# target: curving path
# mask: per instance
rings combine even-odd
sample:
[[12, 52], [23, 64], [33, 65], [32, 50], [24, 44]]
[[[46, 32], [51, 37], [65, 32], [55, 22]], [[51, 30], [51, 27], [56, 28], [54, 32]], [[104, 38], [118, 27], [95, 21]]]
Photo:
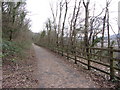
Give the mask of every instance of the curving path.
[[66, 64], [65, 60], [62, 59], [64, 58], [59, 57], [48, 50], [33, 44], [34, 50], [35, 48], [36, 57], [38, 61], [37, 64], [38, 62], [38, 75], [37, 75], [39, 83], [39, 88], [94, 88], [98, 87], [91, 79], [86, 77], [85, 73], [78, 71], [72, 67], [70, 65]]

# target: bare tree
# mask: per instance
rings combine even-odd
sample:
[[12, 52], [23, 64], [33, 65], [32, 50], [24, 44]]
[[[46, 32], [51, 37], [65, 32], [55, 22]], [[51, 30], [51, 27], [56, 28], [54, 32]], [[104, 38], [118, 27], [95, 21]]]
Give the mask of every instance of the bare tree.
[[85, 8], [85, 28], [84, 32], [85, 34], [84, 39], [84, 43], [87, 48], [89, 44], [88, 37], [88, 23], [89, 15], [89, 11], [88, 7], [89, 7], [90, 0], [87, 0], [86, 4], [84, 0], [83, 0], [83, 4]]
[[103, 19], [103, 28], [102, 33], [101, 44], [101, 48], [105, 47], [104, 46], [104, 37], [105, 29], [106, 17], [106, 13], [105, 11], [105, 15]]
[[91, 41], [92, 36], [93, 32], [93, 25], [95, 20], [94, 16], [95, 12], [95, 3], [94, 5], [93, 16], [94, 17], [90, 19], [90, 35], [88, 40]]
[[72, 45], [72, 47], [74, 42], [73, 41], [73, 32], [74, 28], [73, 30], [73, 24], [75, 17], [76, 10], [76, 6], [77, 0], [75, 0], [75, 3], [73, 11], [72, 15], [73, 13], [70, 23], [70, 31], [69, 35], [70, 33], [69, 37], [70, 35], [69, 41], [69, 45]]
[[106, 0], [106, 4], [105, 13], [103, 20], [103, 27], [102, 36], [101, 43], [101, 47], [104, 47], [104, 36], [106, 24], [107, 22], [107, 26], [108, 38], [108, 48], [110, 45], [110, 40], [109, 27], [109, 9], [108, 8], [111, 2], [112, 1]]
[[80, 10], [80, 8], [81, 0], [79, 2], [79, 3], [77, 12], [75, 16], [75, 19], [73, 25], [73, 30], [74, 42], [75, 44], [76, 35], [76, 31], [75, 33], [76, 29], [76, 25], [78, 17]]
[[51, 45], [51, 36], [52, 26], [51, 21], [48, 17], [48, 19], [45, 24], [47, 26], [45, 26], [47, 30], [47, 42], [48, 40], [47, 44], [48, 46]]
[[70, 25], [70, 34], [71, 40], [72, 42], [72, 38], [73, 26], [73, 22], [75, 17], [76, 5], [77, 0], [75, 0], [75, 3], [73, 13]]
[[[53, 7], [54, 6], [50, 5], [52, 13], [53, 18], [53, 22], [54, 26], [55, 34], [54, 40], [53, 40], [56, 45], [58, 41], [57, 35], [58, 31], [57, 33], [57, 22], [56, 22], [58, 11], [58, 5], [56, 3], [56, 12], [54, 13]], [[57, 38], [57, 39], [56, 40], [56, 38]]]
[[110, 38], [109, 25], [109, 9], [108, 8], [110, 3], [109, 0], [108, 1], [106, 0], [106, 7], [107, 11], [106, 9], [107, 15], [107, 25], [108, 37], [108, 49], [110, 46]]
[[64, 0], [60, 1], [59, 8], [60, 9], [59, 12], [59, 16], [58, 27], [57, 40], [57, 47], [59, 42], [59, 37], [61, 26], [61, 19], [63, 6], [62, 3], [62, 2]]
[[63, 40], [64, 36], [64, 31], [66, 18], [68, 9], [68, 4], [67, 0], [65, 0], [65, 12], [64, 19], [62, 27], [61, 38], [62, 51], [62, 56], [63, 54], [63, 50], [64, 44]]

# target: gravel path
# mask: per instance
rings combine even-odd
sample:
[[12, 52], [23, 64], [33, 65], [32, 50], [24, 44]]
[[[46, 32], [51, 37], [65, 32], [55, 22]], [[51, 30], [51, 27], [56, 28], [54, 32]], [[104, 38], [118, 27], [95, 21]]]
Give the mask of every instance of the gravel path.
[[91, 78], [88, 78], [88, 74], [87, 76], [84, 72], [81, 72], [72, 67], [68, 64], [66, 64], [65, 60], [62, 59], [64, 58], [61, 58], [54, 54], [48, 50], [40, 47], [33, 44], [35, 51], [38, 62], [37, 61], [38, 65], [38, 74], [39, 88], [96, 88], [100, 86], [97, 86]]

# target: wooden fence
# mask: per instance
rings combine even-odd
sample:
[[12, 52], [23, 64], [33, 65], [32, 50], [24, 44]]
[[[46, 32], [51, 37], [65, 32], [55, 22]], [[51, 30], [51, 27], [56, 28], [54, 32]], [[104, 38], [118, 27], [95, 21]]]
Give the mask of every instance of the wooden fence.
[[[119, 69], [116, 63], [120, 60], [120, 58], [117, 58], [117, 54], [120, 53], [120, 50], [114, 49], [112, 48], [114, 47], [106, 48], [98, 48], [88, 47], [74, 46], [71, 47], [71, 45], [64, 45], [64, 47], [59, 45], [50, 45], [45, 47], [47, 47], [48, 48], [49, 46], [49, 49], [62, 55], [62, 56], [66, 56], [68, 60], [69, 59], [70, 59], [74, 60], [75, 64], [80, 63], [88, 67], [88, 70], [93, 69], [94, 69], [98, 71], [102, 72], [110, 76], [110, 80], [113, 80], [111, 79], [116, 78], [120, 80], [120, 77], [118, 72], [120, 72], [120, 67]], [[109, 71], [103, 70], [102, 69], [97, 67], [99, 65], [103, 65], [100, 67], [106, 67], [108, 70]], [[80, 60], [81, 59], [83, 60]], [[95, 65], [96, 64], [98, 65]]]

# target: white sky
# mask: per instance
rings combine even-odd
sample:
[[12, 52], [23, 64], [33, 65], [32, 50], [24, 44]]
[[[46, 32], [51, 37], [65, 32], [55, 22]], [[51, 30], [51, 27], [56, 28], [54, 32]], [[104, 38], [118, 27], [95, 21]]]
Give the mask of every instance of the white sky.
[[[27, 5], [26, 7], [29, 12], [30, 12], [27, 17], [31, 19], [32, 23], [31, 21], [31, 30], [34, 32], [41, 32], [39, 31], [43, 30], [43, 26], [45, 22], [47, 19], [47, 18], [51, 17], [52, 13], [51, 15], [50, 3], [53, 3], [55, 5], [58, 0], [26, 0], [27, 4]], [[118, 17], [118, 1], [120, 1], [120, 0], [112, 0], [110, 7], [110, 23], [112, 24], [113, 28], [117, 34], [117, 27], [118, 29], [117, 22], [115, 20], [117, 19], [114, 19]], [[96, 13], [98, 13], [102, 10], [101, 9], [105, 7], [105, 4], [106, 0], [90, 0], [90, 4], [91, 2], [90, 6], [91, 5], [95, 4], [93, 3], [96, 2], [96, 6], [97, 10], [96, 8]], [[73, 4], [74, 6], [74, 3], [70, 4], [72, 5]], [[71, 0], [72, 2], [75, 0]], [[72, 9], [71, 13], [73, 11]], [[111, 33], [113, 33], [112, 30]]]

